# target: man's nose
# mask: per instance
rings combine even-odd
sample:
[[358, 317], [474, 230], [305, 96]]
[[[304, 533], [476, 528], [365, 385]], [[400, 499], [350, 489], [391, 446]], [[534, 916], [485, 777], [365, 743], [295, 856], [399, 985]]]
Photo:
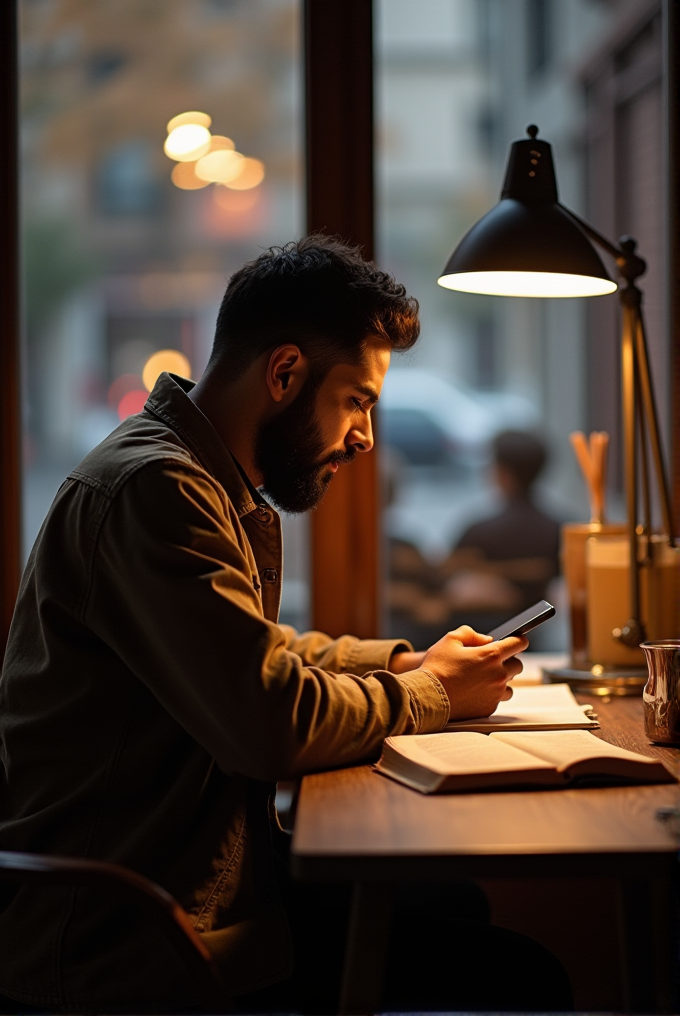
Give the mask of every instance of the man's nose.
[[367, 452], [371, 450], [374, 444], [372, 424], [370, 416], [366, 415], [365, 421], [359, 426], [353, 428], [348, 436], [347, 444], [357, 452]]

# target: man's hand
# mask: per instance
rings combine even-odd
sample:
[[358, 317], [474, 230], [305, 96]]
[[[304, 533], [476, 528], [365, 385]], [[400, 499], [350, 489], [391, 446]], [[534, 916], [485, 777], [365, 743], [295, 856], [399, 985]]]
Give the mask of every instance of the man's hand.
[[522, 671], [522, 664], [515, 655], [527, 649], [529, 643], [525, 637], [510, 637], [494, 642], [490, 636], [477, 633], [467, 625], [448, 633], [427, 651], [420, 665], [430, 671], [441, 681], [449, 698], [451, 719], [463, 719], [490, 715], [500, 703], [512, 697], [512, 689], [508, 688], [506, 683]]

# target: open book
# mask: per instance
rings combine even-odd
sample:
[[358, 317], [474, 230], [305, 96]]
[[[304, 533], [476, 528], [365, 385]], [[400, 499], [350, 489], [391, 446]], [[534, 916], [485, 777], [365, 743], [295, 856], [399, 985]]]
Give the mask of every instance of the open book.
[[473, 732], [460, 732], [394, 736], [385, 741], [382, 757], [376, 767], [380, 772], [423, 793], [476, 790], [509, 787], [564, 787], [575, 784], [650, 783], [674, 782], [675, 778], [661, 761], [609, 744], [584, 730], [542, 732], [496, 732], [487, 736]]
[[592, 707], [578, 705], [567, 683], [514, 688], [513, 698], [506, 702], [501, 702], [492, 716], [449, 722], [446, 731], [473, 731], [485, 733], [502, 730], [541, 730], [594, 729], [600, 726], [592, 714]]

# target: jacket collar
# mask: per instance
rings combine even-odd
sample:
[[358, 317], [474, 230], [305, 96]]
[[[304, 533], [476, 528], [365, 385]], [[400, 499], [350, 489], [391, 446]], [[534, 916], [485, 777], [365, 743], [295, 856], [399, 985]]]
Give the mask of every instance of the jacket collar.
[[159, 377], [145, 405], [144, 409], [170, 426], [183, 440], [210, 474], [222, 485], [240, 517], [249, 513], [263, 505], [269, 507], [248, 479], [206, 416], [187, 396], [196, 383], [177, 375], [163, 372]]

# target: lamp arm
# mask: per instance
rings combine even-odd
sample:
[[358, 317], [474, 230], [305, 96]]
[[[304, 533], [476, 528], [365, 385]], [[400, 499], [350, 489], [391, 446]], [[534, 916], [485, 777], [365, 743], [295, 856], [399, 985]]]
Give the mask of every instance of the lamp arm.
[[623, 237], [617, 246], [569, 209], [560, 204], [560, 208], [584, 231], [589, 238], [616, 259], [619, 272], [628, 284], [626, 289], [620, 291], [620, 299], [625, 311], [626, 306], [633, 308], [633, 320], [631, 327], [633, 338], [634, 372], [637, 376], [643, 411], [646, 415], [659, 492], [662, 515], [670, 546], [675, 546], [672, 509], [669, 486], [664, 466], [658, 417], [649, 364], [644, 324], [641, 306], [641, 295], [635, 284], [635, 279], [645, 271], [647, 263], [635, 253], [635, 241], [629, 237]]
[[614, 243], [604, 236], [587, 222], [566, 207], [558, 203], [559, 208], [594, 242], [615, 259], [620, 276], [627, 282], [629, 287], [633, 286], [636, 279], [646, 271], [647, 266], [645, 260], [635, 253], [636, 241], [628, 236], [621, 237], [618, 243]]
[[622, 257], [627, 257], [626, 252], [617, 244], [609, 240], [588, 223], [567, 207], [558, 202], [559, 208], [572, 219], [577, 226], [594, 242], [618, 261]]
[[[646, 262], [635, 253], [636, 243], [630, 236], [622, 237], [616, 245], [569, 209], [560, 204], [560, 208], [586, 235], [594, 243], [615, 259], [620, 276], [627, 284], [619, 293], [624, 319], [623, 330], [624, 418], [626, 433], [626, 462], [630, 556], [631, 562], [637, 561], [637, 503], [636, 422], [639, 400], [642, 405], [643, 415], [640, 419], [642, 443], [645, 436], [643, 422], [645, 416], [655, 468], [661, 509], [670, 548], [675, 546], [672, 509], [669, 487], [664, 465], [656, 404], [650, 372], [641, 302], [642, 295], [635, 282], [646, 271]], [[637, 567], [631, 568], [631, 617], [620, 636], [624, 643], [633, 646], [638, 644], [644, 632], [640, 620], [639, 562]], [[646, 517], [649, 512], [646, 502]]]

